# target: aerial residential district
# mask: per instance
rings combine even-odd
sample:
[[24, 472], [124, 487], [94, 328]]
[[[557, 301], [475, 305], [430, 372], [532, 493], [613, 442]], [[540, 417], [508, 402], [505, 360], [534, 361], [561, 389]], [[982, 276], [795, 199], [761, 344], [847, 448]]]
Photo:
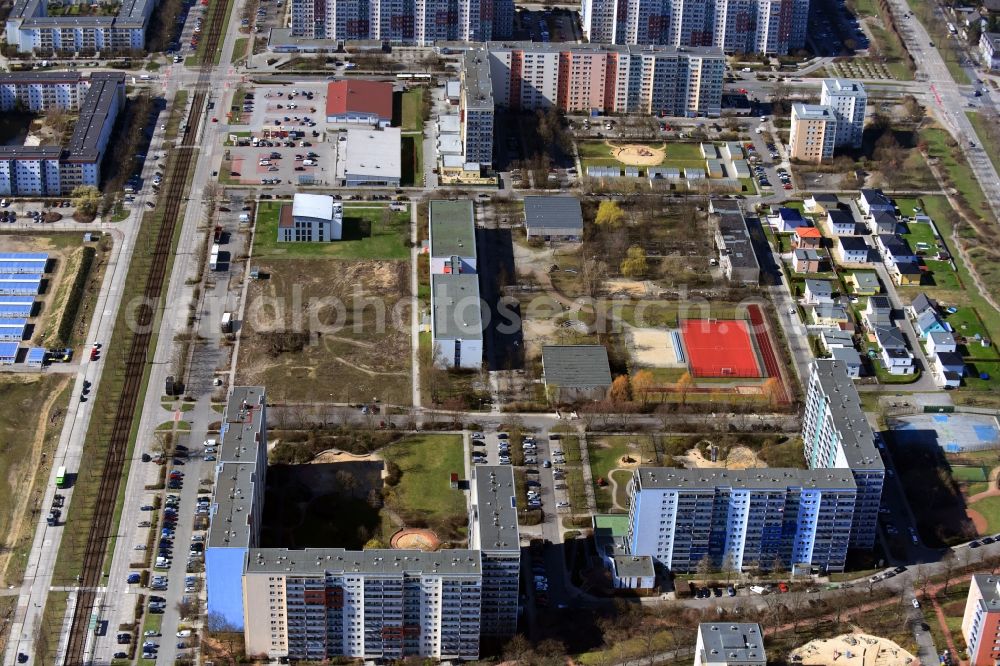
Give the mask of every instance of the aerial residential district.
[[571, 5], [520, 0], [9, 0], [0, 3], [0, 654], [4, 666], [477, 663], [510, 666], [1000, 665], [1000, 0], [582, 0]]

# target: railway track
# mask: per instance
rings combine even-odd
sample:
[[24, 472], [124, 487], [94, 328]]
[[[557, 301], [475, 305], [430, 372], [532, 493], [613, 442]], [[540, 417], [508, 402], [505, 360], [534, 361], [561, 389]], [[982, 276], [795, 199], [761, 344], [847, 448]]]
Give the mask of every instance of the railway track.
[[[171, 168], [166, 177], [166, 185], [158, 200], [163, 207], [163, 220], [153, 248], [150, 267], [145, 283], [143, 303], [135, 317], [137, 328], [126, 355], [124, 380], [113, 422], [93, 519], [85, 548], [82, 572], [64, 662], [65, 666], [84, 666], [84, 655], [108, 543], [113, 527], [113, 516], [126, 458], [130, 434], [141, 390], [141, 384], [149, 353], [156, 308], [163, 293], [174, 233], [181, 216], [182, 203], [185, 199], [187, 182], [196, 159], [196, 139], [209, 94], [214, 54], [219, 45], [227, 12], [223, 9], [214, 13], [204, 32], [206, 61], [202, 64], [181, 140], [176, 146]], [[225, 5], [227, 0], [215, 0]]]

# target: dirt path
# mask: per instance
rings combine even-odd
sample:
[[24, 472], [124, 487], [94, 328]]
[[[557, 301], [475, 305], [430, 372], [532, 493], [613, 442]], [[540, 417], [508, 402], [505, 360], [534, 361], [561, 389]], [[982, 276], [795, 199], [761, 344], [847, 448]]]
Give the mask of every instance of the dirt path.
[[[935, 614], [935, 618], [945, 638], [949, 652], [957, 659], [958, 652], [952, 638], [950, 630], [947, 625], [947, 619], [936, 597], [932, 595], [931, 599]], [[962, 666], [968, 664], [968, 660], [959, 660], [959, 665]]]
[[333, 359], [347, 366], [371, 376], [404, 376], [409, 373], [402, 371], [377, 371], [369, 369], [346, 360], [338, 356], [332, 356]]
[[4, 538], [3, 552], [0, 556], [0, 581], [5, 585], [11, 584], [6, 579], [6, 571], [19, 536], [28, 511], [28, 505], [31, 500], [31, 488], [42, 465], [42, 457], [49, 418], [54, 404], [61, 394], [69, 377], [53, 389], [43, 404], [39, 414], [35, 437], [31, 445], [31, 453], [27, 464], [32, 473], [21, 475], [21, 482], [15, 486], [14, 495], [17, 499], [17, 503], [12, 509], [13, 518], [8, 531]]
[[631, 474], [633, 470], [619, 467], [610, 470], [607, 479], [611, 493], [612, 504], [614, 508], [628, 512], [628, 507], [622, 506], [617, 499], [617, 490], [618, 484], [614, 477], [615, 472], [622, 471], [627, 472]]
[[1000, 467], [996, 467], [991, 470], [988, 481], [989, 487], [987, 490], [973, 495], [968, 498], [967, 503], [970, 505], [975, 502], [986, 498], [1000, 495], [1000, 488], [998, 488], [997, 481], [1000, 476]]

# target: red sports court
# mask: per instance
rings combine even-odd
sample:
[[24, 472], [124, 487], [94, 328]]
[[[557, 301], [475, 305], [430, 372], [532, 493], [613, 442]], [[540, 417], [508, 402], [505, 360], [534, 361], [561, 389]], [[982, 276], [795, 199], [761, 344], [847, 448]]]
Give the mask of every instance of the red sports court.
[[681, 330], [688, 358], [688, 365], [692, 375], [698, 377], [758, 377], [762, 375], [746, 321], [740, 320], [690, 319], [683, 321]]

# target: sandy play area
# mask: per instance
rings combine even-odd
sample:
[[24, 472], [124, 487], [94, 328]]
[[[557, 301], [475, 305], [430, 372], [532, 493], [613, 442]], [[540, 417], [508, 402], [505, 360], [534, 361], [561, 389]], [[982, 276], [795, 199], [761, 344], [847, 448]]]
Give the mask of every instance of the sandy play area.
[[683, 353], [676, 348], [675, 337], [670, 330], [654, 328], [629, 328], [628, 333], [628, 344], [631, 350], [633, 359], [636, 365], [646, 367], [684, 367], [687, 365], [682, 361]]
[[375, 453], [360, 455], [353, 454], [336, 449], [329, 449], [318, 454], [311, 462], [311, 464], [325, 464], [347, 462], [374, 461], [382, 460], [381, 456]]
[[746, 469], [767, 467], [767, 465], [756, 456], [755, 452], [746, 447], [737, 446], [730, 449], [728, 457], [714, 463], [703, 457], [699, 449], [695, 448], [688, 450], [684, 456], [678, 456], [674, 458], [683, 464], [687, 469], [705, 468]]
[[392, 548], [404, 550], [421, 550], [427, 552], [437, 551], [441, 544], [436, 534], [432, 530], [424, 529], [420, 529], [404, 528], [393, 535], [390, 540], [390, 544]]
[[814, 665], [831, 666], [894, 666], [915, 663], [916, 658], [893, 641], [862, 633], [842, 634], [832, 639], [817, 639], [791, 652], [791, 661], [797, 661], [806, 666]]
[[629, 144], [622, 146], [616, 146], [609, 144], [611, 156], [623, 164], [630, 166], [658, 166], [663, 162], [666, 156], [666, 152], [665, 148], [655, 148], [647, 145], [639, 144]]

